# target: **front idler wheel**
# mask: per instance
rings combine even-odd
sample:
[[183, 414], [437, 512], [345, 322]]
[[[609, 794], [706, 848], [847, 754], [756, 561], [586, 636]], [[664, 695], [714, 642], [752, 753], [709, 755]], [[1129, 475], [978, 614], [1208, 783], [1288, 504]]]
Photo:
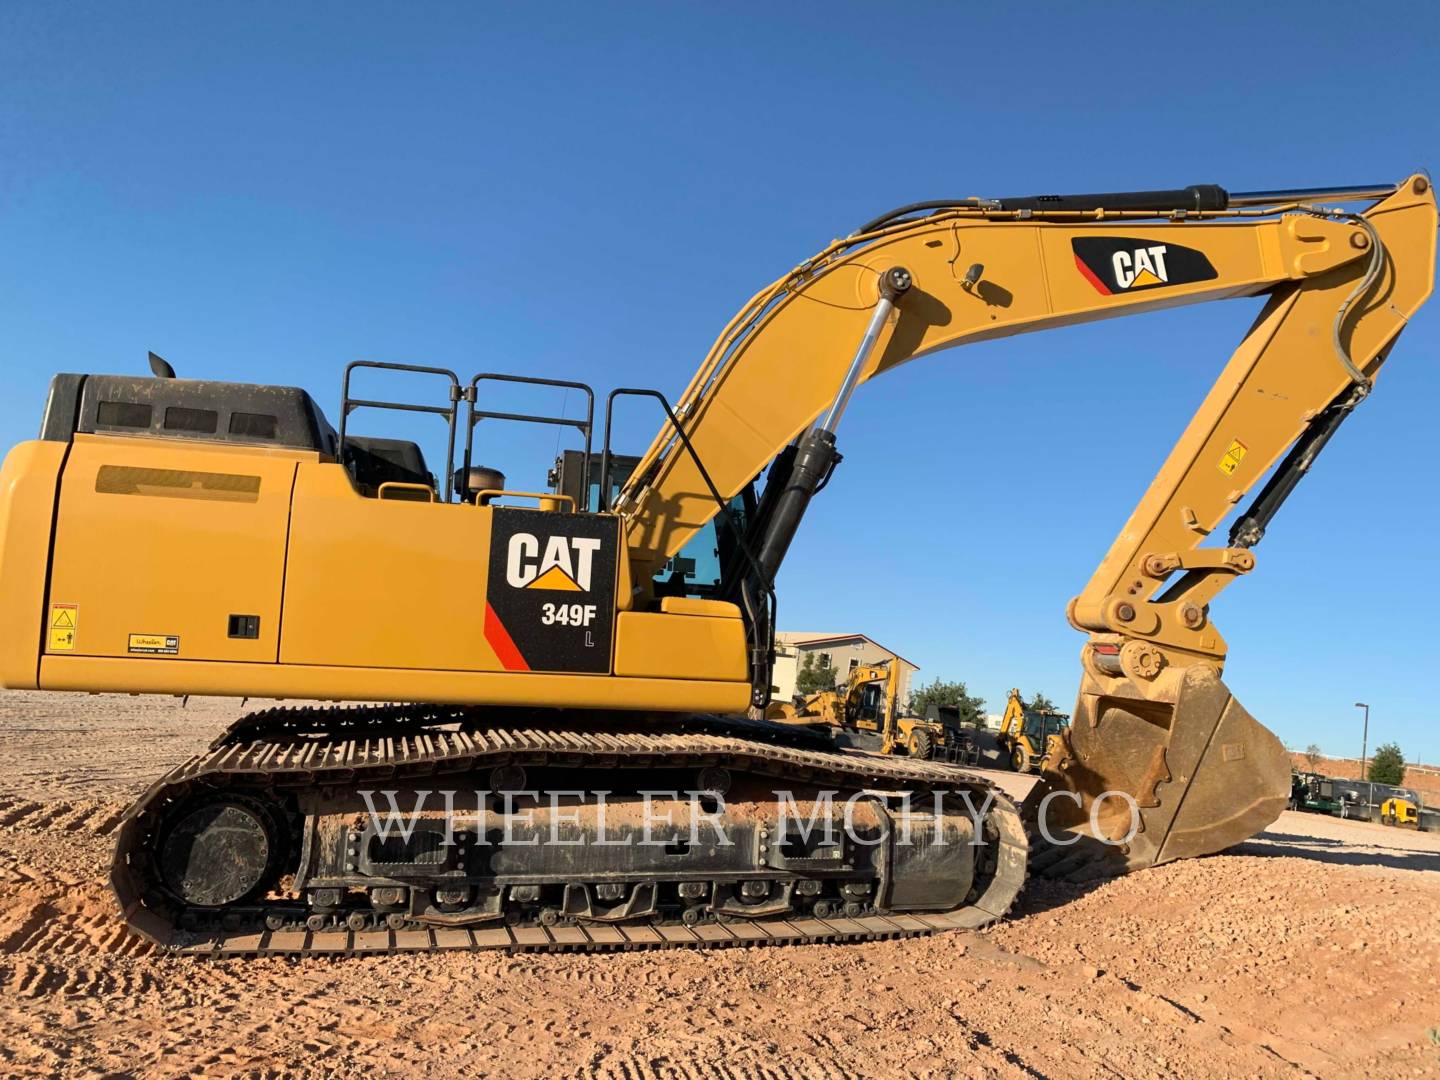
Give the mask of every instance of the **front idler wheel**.
[[162, 885], [176, 898], [189, 907], [217, 909], [252, 899], [269, 889], [277, 879], [286, 854], [285, 834], [280, 814], [260, 799], [242, 795], [219, 793], [197, 796], [179, 806], [169, 817], [161, 833], [157, 863]]

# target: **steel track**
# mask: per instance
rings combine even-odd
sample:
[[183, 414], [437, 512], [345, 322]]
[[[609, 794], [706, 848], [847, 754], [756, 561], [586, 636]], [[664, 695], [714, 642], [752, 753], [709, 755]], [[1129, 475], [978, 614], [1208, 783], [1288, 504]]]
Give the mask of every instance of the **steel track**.
[[[1025, 883], [1029, 841], [1017, 806], [986, 779], [939, 763], [796, 746], [773, 725], [718, 717], [690, 717], [667, 724], [629, 722], [517, 724], [476, 727], [474, 712], [413, 706], [272, 710], [245, 717], [205, 752], [175, 768], [153, 785], [120, 822], [111, 880], [128, 929], [172, 951], [198, 956], [363, 954], [442, 950], [583, 951], [685, 946], [698, 947], [885, 939], [984, 926], [1004, 916]], [[165, 808], [196, 790], [293, 790], [317, 786], [409, 781], [517, 764], [528, 767], [659, 768], [718, 766], [798, 782], [851, 788], [968, 791], [975, 800], [994, 794], [987, 821], [999, 832], [993, 873], [973, 902], [938, 913], [876, 913], [854, 918], [773, 917], [733, 918], [691, 926], [680, 922], [598, 923], [385, 928], [308, 930], [302, 925], [267, 930], [252, 908], [213, 918], [203, 930], [185, 929], [153, 899], [157, 890], [146, 854]]]

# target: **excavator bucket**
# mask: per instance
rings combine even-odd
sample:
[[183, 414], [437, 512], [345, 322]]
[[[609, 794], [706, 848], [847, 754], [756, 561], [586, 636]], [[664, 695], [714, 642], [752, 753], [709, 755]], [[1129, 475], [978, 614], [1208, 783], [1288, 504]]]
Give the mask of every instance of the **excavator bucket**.
[[1280, 741], [1237, 702], [1212, 666], [1201, 664], [1168, 670], [1147, 684], [1086, 674], [1063, 756], [1048, 767], [1026, 803], [1027, 818], [1034, 826], [1032, 871], [1045, 877], [1077, 881], [1110, 876], [1179, 859], [1218, 852], [1247, 839], [1274, 821], [1285, 807], [1290, 793], [1290, 760]]

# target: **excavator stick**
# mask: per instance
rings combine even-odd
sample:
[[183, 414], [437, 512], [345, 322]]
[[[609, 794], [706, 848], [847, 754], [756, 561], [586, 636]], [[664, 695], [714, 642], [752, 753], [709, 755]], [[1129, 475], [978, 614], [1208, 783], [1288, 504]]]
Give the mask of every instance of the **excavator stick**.
[[[1367, 398], [1396, 339], [1433, 286], [1437, 221], [1435, 197], [1427, 176], [1416, 175], [1363, 214], [1336, 218], [1355, 230], [1344, 246], [1362, 257], [1311, 268], [1296, 282], [1277, 288], [1081, 595], [1068, 608], [1071, 625], [1092, 635], [1082, 652], [1082, 684], [1065, 751], [1050, 767], [1026, 806], [1043, 848], [1034, 870], [1060, 879], [1102, 876], [1222, 850], [1253, 835], [1276, 819], [1288, 799], [1290, 766], [1282, 744], [1237, 702], [1220, 677], [1227, 646], [1212, 622], [1210, 605], [1226, 586], [1255, 569], [1254, 545], [1344, 420]], [[1235, 516], [1224, 545], [1200, 546], [1253, 487], [1264, 481], [1251, 504]]]
[[1252, 836], [1275, 820], [1284, 808], [1290, 791], [1290, 762], [1281, 742], [1236, 700], [1213, 666], [1205, 663], [1168, 670], [1148, 685], [1086, 672], [1072, 726], [1064, 735], [1065, 753], [1043, 776], [1026, 805], [1040, 841], [1035, 869], [1048, 877], [1077, 880], [1113, 875], [1178, 859], [1221, 851]]

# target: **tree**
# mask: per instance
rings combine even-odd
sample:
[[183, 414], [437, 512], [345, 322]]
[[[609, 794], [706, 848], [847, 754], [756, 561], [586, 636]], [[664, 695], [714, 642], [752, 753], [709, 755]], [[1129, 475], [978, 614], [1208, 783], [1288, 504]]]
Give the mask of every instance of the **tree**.
[[1045, 694], [1037, 692], [1029, 700], [1029, 706], [1033, 711], [1042, 712], [1054, 713], [1060, 711], [1050, 699]]
[[797, 673], [796, 689], [799, 694], [807, 695], [835, 688], [838, 681], [838, 673], [832, 664], [828, 652], [819, 654], [806, 652]]
[[1369, 764], [1368, 779], [1372, 782], [1393, 785], [1397, 785], [1403, 782], [1405, 771], [1405, 762], [1403, 754], [1397, 743], [1389, 742], [1377, 747]]
[[929, 706], [955, 706], [958, 710], [960, 723], [964, 725], [985, 726], [985, 703], [983, 698], [969, 694], [964, 682], [947, 682], [937, 679], [913, 691], [909, 700], [908, 710], [911, 715], [924, 717]]
[[1321, 748], [1317, 744], [1311, 743], [1304, 752], [1304, 755], [1312, 773], [1317, 771], [1318, 766], [1318, 762], [1322, 754]]

